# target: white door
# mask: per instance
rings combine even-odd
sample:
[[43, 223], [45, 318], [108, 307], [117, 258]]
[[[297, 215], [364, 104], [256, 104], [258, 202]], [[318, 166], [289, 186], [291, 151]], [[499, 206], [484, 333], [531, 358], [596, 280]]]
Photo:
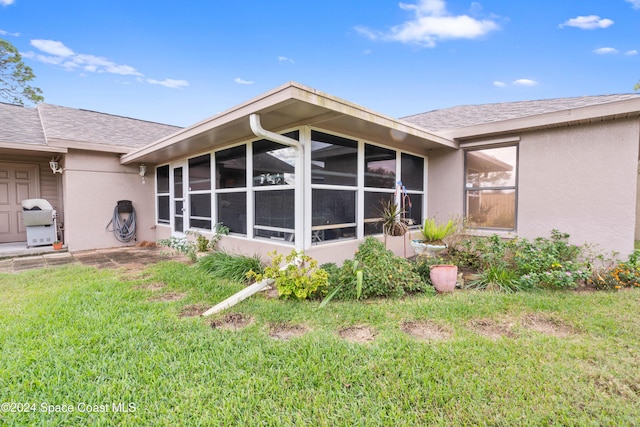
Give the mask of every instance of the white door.
[[5, 243], [21, 241], [26, 241], [26, 232], [22, 220], [22, 200], [26, 199], [39, 198], [38, 184], [39, 180], [38, 170], [38, 166], [33, 164], [7, 163], [0, 163], [0, 243]]
[[186, 227], [186, 218], [188, 218], [186, 200], [185, 196], [186, 190], [186, 185], [185, 181], [186, 177], [186, 168], [184, 162], [179, 162], [171, 165], [170, 183], [172, 204], [171, 208], [172, 218], [173, 234], [177, 236], [182, 236]]

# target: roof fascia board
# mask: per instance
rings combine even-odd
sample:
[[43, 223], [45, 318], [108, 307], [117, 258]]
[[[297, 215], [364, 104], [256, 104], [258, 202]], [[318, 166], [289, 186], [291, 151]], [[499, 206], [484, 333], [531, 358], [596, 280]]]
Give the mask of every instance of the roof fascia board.
[[66, 153], [68, 148], [72, 149], [112, 153], [124, 154], [129, 152], [133, 149], [129, 147], [92, 143], [54, 138], [50, 138], [48, 142], [50, 146], [65, 149]]
[[262, 112], [281, 103], [300, 101], [327, 108], [329, 111], [325, 119], [330, 119], [330, 115], [345, 115], [370, 122], [374, 124], [387, 127], [398, 132], [402, 132], [437, 143], [450, 148], [458, 148], [457, 142], [426, 131], [409, 123], [388, 117], [313, 89], [295, 82], [289, 82], [259, 96], [177, 132], [142, 148], [121, 156], [121, 164], [127, 164], [135, 162], [138, 158], [188, 138], [245, 117], [248, 123], [250, 114]]
[[67, 153], [68, 151], [66, 148], [47, 145], [31, 144], [24, 144], [12, 143], [0, 142], [0, 149], [5, 149], [25, 151], [38, 151], [48, 153]]
[[192, 137], [246, 116], [248, 121], [248, 116], [252, 113], [279, 103], [292, 98], [288, 90], [290, 85], [283, 85], [259, 97], [254, 98], [244, 103], [190, 126], [146, 146], [122, 156], [121, 163], [124, 164], [135, 162], [137, 158], [166, 147], [185, 139]]
[[638, 98], [565, 110], [525, 117], [489, 123], [461, 128], [440, 133], [454, 139], [464, 139], [481, 137], [485, 135], [505, 133], [533, 128], [558, 125], [573, 122], [611, 116], [640, 112], [640, 98]]

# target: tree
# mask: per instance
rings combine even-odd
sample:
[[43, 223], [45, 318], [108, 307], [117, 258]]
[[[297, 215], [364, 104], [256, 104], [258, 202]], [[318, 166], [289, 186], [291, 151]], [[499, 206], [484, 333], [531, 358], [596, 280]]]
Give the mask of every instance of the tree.
[[634, 86], [634, 90], [639, 91], [640, 89], [640, 81]]
[[22, 58], [17, 49], [12, 44], [0, 38], [0, 98], [15, 104], [24, 105], [24, 101], [35, 103], [44, 101], [41, 89], [36, 87], [30, 86], [29, 83], [36, 77], [31, 68], [23, 63]]

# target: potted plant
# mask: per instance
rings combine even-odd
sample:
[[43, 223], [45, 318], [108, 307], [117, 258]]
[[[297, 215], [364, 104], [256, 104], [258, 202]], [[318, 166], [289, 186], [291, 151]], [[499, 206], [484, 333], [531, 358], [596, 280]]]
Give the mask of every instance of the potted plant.
[[456, 265], [448, 264], [438, 264], [431, 266], [429, 276], [434, 287], [438, 293], [450, 292], [453, 291], [456, 285], [458, 273], [458, 269]]
[[382, 225], [385, 242], [385, 247], [387, 242], [387, 236], [404, 236], [407, 232], [409, 228], [407, 220], [402, 216], [403, 211], [394, 200], [390, 200], [382, 203], [382, 207], [380, 211]]
[[61, 250], [62, 248], [63, 243], [61, 241], [55, 240], [52, 245], [54, 250]]
[[428, 257], [433, 257], [447, 248], [447, 246], [444, 240], [456, 232], [457, 228], [455, 222], [452, 220], [447, 221], [446, 223], [438, 224], [435, 219], [426, 218], [423, 226], [420, 230], [422, 239], [416, 239], [412, 240], [411, 244], [416, 253], [420, 254], [426, 251]]

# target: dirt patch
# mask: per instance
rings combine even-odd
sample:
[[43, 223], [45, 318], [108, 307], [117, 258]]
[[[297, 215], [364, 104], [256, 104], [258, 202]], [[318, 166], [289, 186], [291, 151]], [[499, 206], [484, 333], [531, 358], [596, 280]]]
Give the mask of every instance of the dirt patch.
[[269, 299], [275, 299], [279, 298], [279, 293], [276, 287], [274, 286], [267, 286], [263, 291], [264, 296]]
[[149, 301], [156, 302], [166, 302], [177, 301], [183, 299], [186, 295], [186, 293], [176, 292], [166, 292], [166, 293], [153, 297], [149, 298]]
[[208, 306], [207, 306], [203, 304], [195, 304], [191, 305], [188, 305], [182, 308], [182, 309], [178, 316], [182, 318], [189, 317], [193, 317], [200, 316], [203, 312], [207, 310]]
[[558, 337], [566, 337], [577, 332], [569, 325], [558, 319], [552, 317], [539, 314], [530, 314], [525, 316], [521, 319], [521, 323], [524, 328], [548, 335]]
[[249, 325], [253, 322], [253, 317], [240, 313], [231, 313], [224, 316], [223, 318], [215, 320], [211, 322], [211, 327], [214, 329], [218, 329], [231, 330], [235, 331], [243, 328]]
[[299, 337], [303, 335], [308, 332], [308, 328], [302, 325], [282, 324], [274, 324], [270, 326], [269, 336], [275, 339], [284, 340], [284, 341]]
[[401, 323], [401, 330], [412, 337], [423, 340], [442, 340], [450, 338], [451, 334], [447, 329], [433, 322], [427, 321], [410, 321]]
[[503, 337], [514, 338], [515, 334], [512, 330], [512, 323], [505, 320], [481, 319], [477, 319], [469, 321], [469, 327], [475, 332], [485, 337], [496, 340]]
[[157, 291], [162, 289], [166, 287], [166, 284], [157, 282], [153, 283], [135, 286], [134, 289]]
[[366, 326], [357, 325], [351, 327], [345, 328], [339, 331], [339, 336], [344, 339], [350, 342], [359, 343], [364, 343], [374, 341], [376, 333], [373, 329]]

